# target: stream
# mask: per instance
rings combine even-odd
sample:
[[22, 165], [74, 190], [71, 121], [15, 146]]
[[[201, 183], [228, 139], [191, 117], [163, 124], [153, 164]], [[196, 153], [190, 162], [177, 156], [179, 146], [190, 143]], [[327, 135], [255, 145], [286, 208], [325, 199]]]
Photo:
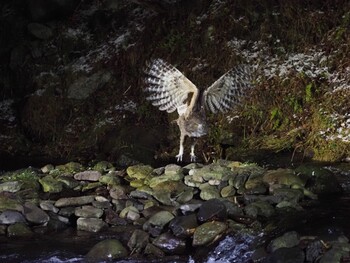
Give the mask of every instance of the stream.
[[[28, 239], [23, 238], [19, 239], [10, 239], [4, 236], [0, 236], [0, 262], [24, 262], [28, 263], [41, 262], [85, 262], [84, 257], [93, 245], [102, 240], [109, 237], [114, 238], [107, 233], [109, 232], [83, 234], [73, 229], [66, 230], [61, 233], [46, 235], [40, 233], [40, 226], [36, 231], [37, 235]], [[313, 165], [317, 168], [322, 167], [331, 172], [336, 176], [342, 187], [343, 192], [340, 196], [320, 197], [319, 205], [313, 206], [309, 212], [311, 216], [305, 221], [298, 222], [297, 217], [293, 229], [285, 229], [289, 231], [293, 230], [297, 231], [301, 236], [328, 236], [343, 234], [350, 239], [350, 227], [349, 223], [350, 211], [350, 164], [346, 163], [328, 164], [308, 163], [308, 165]], [[127, 259], [112, 262], [138, 263], [145, 262], [185, 262], [192, 263], [196, 262], [217, 263], [231, 262], [244, 263], [252, 262], [251, 256], [255, 248], [264, 245], [267, 239], [262, 239], [263, 233], [259, 236], [253, 236], [249, 235], [241, 236], [227, 235], [220, 242], [204, 251], [189, 252], [189, 256], [177, 257], [167, 257], [160, 259], [151, 260], [133, 259]], [[271, 159], [270, 157], [269, 161], [260, 160], [260, 165], [277, 168], [283, 166], [285, 169], [284, 159]], [[291, 168], [295, 168], [295, 165], [290, 165]]]

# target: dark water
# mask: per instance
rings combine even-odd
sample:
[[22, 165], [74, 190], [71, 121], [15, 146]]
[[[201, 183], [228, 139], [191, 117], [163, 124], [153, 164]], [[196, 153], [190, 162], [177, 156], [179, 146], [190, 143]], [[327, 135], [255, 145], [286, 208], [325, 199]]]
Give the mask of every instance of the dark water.
[[[50, 235], [44, 234], [28, 239], [9, 239], [0, 236], [0, 262], [23, 262], [27, 263], [46, 262], [85, 262], [84, 257], [91, 248], [99, 241], [106, 237], [101, 234], [95, 234], [95, 236], [80, 236], [74, 231], [67, 234], [54, 234]], [[295, 230], [302, 236], [327, 236], [328, 239], [334, 234], [335, 238], [342, 234], [350, 239], [350, 226], [349, 222], [350, 214], [350, 169], [344, 169], [343, 165], [350, 168], [350, 164], [311, 164], [317, 167], [322, 167], [334, 173], [343, 188], [343, 193], [339, 196], [329, 196], [320, 198], [319, 205], [313, 206], [309, 213], [313, 215], [305, 222], [301, 222], [295, 225]], [[252, 236], [248, 235], [242, 236], [236, 236], [230, 235], [221, 240], [217, 246], [212, 248], [208, 248], [203, 257], [197, 257], [190, 252], [191, 256], [186, 256], [179, 258], [172, 257], [161, 259], [147, 260], [149, 259], [126, 259], [114, 262], [132, 263], [155, 262], [165, 262], [192, 263], [196, 262], [216, 263], [227, 262], [246, 263], [251, 262], [251, 255], [259, 242], [260, 236]], [[270, 158], [270, 162], [264, 160], [259, 163], [271, 168], [282, 167], [290, 167], [295, 168], [297, 164], [288, 163], [289, 158], [276, 161]]]

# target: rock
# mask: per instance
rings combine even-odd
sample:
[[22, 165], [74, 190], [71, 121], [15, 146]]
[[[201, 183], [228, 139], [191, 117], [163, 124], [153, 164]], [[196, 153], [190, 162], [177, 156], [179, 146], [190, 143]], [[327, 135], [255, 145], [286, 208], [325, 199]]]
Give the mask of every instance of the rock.
[[144, 179], [151, 175], [153, 169], [151, 166], [147, 165], [142, 165], [138, 164], [140, 165], [129, 166], [126, 171], [129, 177], [133, 179]]
[[197, 217], [200, 223], [201, 222], [205, 222], [214, 220], [218, 220], [218, 221], [222, 220], [226, 220], [227, 216], [226, 208], [225, 204], [218, 199], [212, 199], [203, 203], [198, 212]]
[[143, 230], [150, 232], [150, 233], [152, 236], [156, 236], [160, 234], [165, 226], [166, 225], [174, 218], [174, 215], [167, 211], [160, 211], [155, 214], [146, 221], [143, 226]]
[[126, 190], [124, 186], [118, 185], [116, 185], [112, 187], [109, 192], [110, 196], [114, 199], [128, 199], [126, 192]]
[[77, 181], [71, 177], [67, 176], [57, 176], [56, 179], [57, 181], [62, 182], [62, 184], [66, 187], [70, 189], [73, 189], [80, 185], [80, 182]]
[[65, 174], [65, 175], [69, 174], [71, 175], [84, 170], [84, 168], [80, 163], [74, 162], [69, 162], [63, 165], [57, 165], [54, 169], [59, 171], [59, 174], [57, 175], [61, 175]]
[[30, 237], [34, 234], [33, 233], [30, 228], [23, 223], [16, 223], [12, 225], [10, 225], [7, 229], [7, 236], [10, 237], [15, 237], [13, 238], [22, 237]]
[[94, 201], [95, 197], [96, 196], [80, 196], [78, 197], [74, 197], [62, 198], [58, 199], [55, 203], [55, 206], [61, 208], [59, 207], [75, 206], [79, 206], [83, 205], [90, 204]]
[[192, 202], [189, 202], [180, 206], [179, 209], [183, 212], [181, 213], [185, 214], [189, 212], [193, 212], [199, 209], [203, 203], [202, 201], [192, 200], [190, 201]]
[[81, 189], [82, 192], [86, 192], [87, 191], [98, 188], [98, 187], [102, 186], [102, 183], [98, 182], [91, 182], [93, 183], [88, 183], [84, 185], [83, 186]]
[[207, 183], [203, 183], [205, 184], [201, 184], [200, 187], [201, 192], [200, 193], [200, 198], [203, 200], [208, 200], [218, 198], [220, 198], [220, 194], [217, 188], [217, 187], [210, 185]]
[[196, 246], [200, 246], [207, 245], [211, 243], [218, 238], [224, 233], [227, 228], [227, 227], [226, 223], [215, 221], [210, 221], [212, 222], [207, 222], [197, 227], [194, 233], [193, 238], [192, 245], [196, 247]]
[[23, 215], [17, 211], [7, 210], [0, 214], [0, 224], [4, 224], [8, 225], [18, 223], [22, 223], [26, 222], [26, 221]]
[[21, 183], [17, 181], [12, 181], [8, 182], [5, 182], [0, 184], [0, 192], [9, 192], [13, 193], [18, 192], [21, 188]]
[[115, 173], [111, 173], [111, 174], [104, 175], [99, 178], [99, 182], [100, 182], [109, 186], [110, 186], [114, 187], [112, 186], [120, 185], [120, 179]]
[[175, 181], [179, 181], [183, 179], [183, 175], [182, 173], [178, 173], [176, 174], [166, 175], [156, 176], [151, 178], [149, 182], [149, 186], [152, 188], [154, 188], [160, 185], [160, 184], [165, 185], [164, 183], [169, 182]]
[[89, 205], [84, 206], [75, 208], [75, 214], [77, 217], [92, 218], [100, 218], [103, 214], [103, 210]]
[[188, 215], [175, 217], [170, 223], [169, 226], [173, 233], [176, 237], [185, 238], [191, 236], [198, 225], [197, 221], [197, 217], [196, 214], [192, 214]]
[[[321, 241], [319, 240], [315, 240], [308, 244], [305, 250], [306, 258], [305, 258], [307, 262], [317, 262], [317, 259], [320, 258], [322, 257], [320, 256], [324, 253], [323, 249], [323, 245]], [[329, 262], [331, 262], [330, 260]]]
[[117, 225], [122, 226], [127, 225], [127, 221], [124, 219], [119, 217], [118, 213], [112, 210], [113, 209], [109, 209], [105, 211], [105, 222], [111, 225]]
[[40, 201], [40, 208], [44, 210], [45, 211], [50, 211], [56, 213], [60, 212], [58, 208], [54, 206], [55, 202], [56, 201], [46, 200], [42, 200], [44, 201]]
[[53, 165], [49, 164], [48, 164], [44, 166], [40, 169], [42, 172], [42, 173], [47, 174], [51, 172], [51, 171], [55, 169]]
[[60, 209], [59, 214], [59, 215], [67, 217], [69, 217], [73, 215], [74, 215], [75, 211], [75, 207], [64, 207]]
[[92, 204], [94, 207], [101, 209], [107, 209], [111, 207], [112, 206], [110, 202], [108, 200], [106, 201], [93, 201]]
[[324, 254], [319, 262], [321, 263], [336, 262], [342, 262], [343, 259], [348, 257], [349, 256], [350, 248], [350, 244], [347, 242], [332, 242], [332, 245], [330, 249], [324, 253]]
[[307, 184], [308, 186], [308, 190], [309, 190], [315, 194], [323, 195], [326, 194], [337, 194], [342, 192], [342, 188], [339, 183], [335, 175], [321, 167], [307, 166], [306, 164], [305, 166], [301, 166], [296, 169], [296, 170], [308, 178]]
[[293, 231], [289, 232], [288, 232], [277, 238], [271, 241], [269, 245], [268, 246], [268, 250], [272, 252], [273, 252], [281, 248], [290, 248], [299, 245], [299, 236], [297, 232]]
[[277, 198], [278, 203], [282, 201], [288, 201], [292, 203], [296, 203], [300, 201], [303, 197], [304, 196], [302, 191], [298, 189], [281, 188], [279, 189], [275, 189], [273, 195], [274, 196]]
[[263, 180], [263, 176], [260, 174], [251, 174], [248, 178], [244, 186], [245, 186], [245, 189], [251, 189], [256, 188], [260, 186], [264, 183]]
[[27, 27], [29, 33], [35, 37], [39, 39], [44, 40], [51, 38], [53, 35], [51, 28], [39, 23], [29, 23]]
[[132, 221], [135, 221], [139, 219], [140, 217], [139, 211], [136, 207], [132, 206], [126, 206], [120, 213], [120, 218], [124, 218], [128, 219]]
[[181, 166], [174, 164], [170, 164], [166, 166], [165, 166], [164, 170], [164, 174], [167, 176], [173, 176], [184, 175], [182, 174], [182, 170], [183, 170]]
[[27, 220], [32, 223], [35, 224], [43, 224], [47, 223], [50, 219], [50, 218], [47, 213], [46, 213], [41, 209], [32, 203], [28, 202], [26, 202], [23, 207], [23, 212], [26, 219]]
[[165, 252], [160, 249], [154, 245], [150, 243], [148, 243], [144, 251], [145, 256], [146, 255], [150, 255], [156, 258], [163, 258], [165, 256]]
[[108, 226], [103, 220], [95, 218], [84, 218], [80, 217], [82, 218], [78, 218], [77, 223], [77, 229], [79, 230], [91, 232], [98, 232], [108, 227]]
[[183, 254], [186, 250], [186, 241], [177, 237], [174, 236], [168, 232], [160, 235], [153, 240], [152, 244], [159, 248], [163, 251], [170, 254]]
[[250, 204], [245, 207], [246, 214], [251, 217], [256, 218], [257, 216], [270, 217], [274, 214], [275, 211], [272, 205], [265, 201], [257, 201]]
[[[267, 257], [264, 261], [264, 262], [269, 263], [303, 263], [305, 257], [304, 253], [302, 249], [298, 247], [295, 247], [291, 248], [281, 248], [275, 251]], [[326, 262], [330, 262], [332, 261], [328, 261]]]
[[112, 163], [105, 161], [101, 161], [97, 163], [96, 163], [93, 168], [93, 170], [98, 171], [102, 174], [102, 173], [107, 172], [114, 171], [115, 169]]
[[234, 196], [236, 194], [236, 190], [233, 186], [229, 185], [224, 187], [223, 187], [220, 192], [220, 195], [224, 198]]
[[86, 259], [89, 263], [90, 261], [97, 262], [108, 261], [113, 260], [120, 259], [124, 258], [128, 256], [128, 252], [126, 248], [122, 245], [120, 241], [115, 239], [108, 239], [102, 241], [98, 243], [90, 250], [86, 256]]
[[75, 174], [74, 177], [75, 180], [84, 181], [92, 181], [96, 182], [99, 181], [100, 177], [102, 176], [100, 172], [98, 171], [84, 171]]
[[141, 253], [145, 248], [149, 242], [149, 234], [141, 230], [137, 229], [136, 229], [131, 236], [127, 244], [130, 251], [137, 253]]
[[62, 182], [59, 181], [55, 179], [50, 175], [48, 175], [44, 177], [39, 179], [39, 183], [40, 183], [42, 187], [44, 192], [53, 193], [58, 193], [62, 191], [63, 186]]
[[265, 173], [263, 177], [263, 182], [264, 182], [270, 185], [277, 184], [291, 186], [295, 184], [297, 184], [303, 186], [305, 185], [305, 182], [299, 177], [298, 177], [292, 169], [284, 169], [280, 168], [276, 170], [270, 170]]

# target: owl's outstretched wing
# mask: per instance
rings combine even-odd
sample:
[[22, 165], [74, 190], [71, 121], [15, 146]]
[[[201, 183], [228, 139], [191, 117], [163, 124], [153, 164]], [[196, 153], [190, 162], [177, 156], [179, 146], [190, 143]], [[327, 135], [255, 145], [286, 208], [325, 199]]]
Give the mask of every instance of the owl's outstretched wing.
[[[145, 73], [149, 76], [145, 79], [146, 89], [150, 94], [146, 99], [152, 101], [152, 104], [160, 109], [169, 113], [173, 112], [177, 110], [180, 116], [192, 108], [198, 97], [198, 90], [194, 84], [183, 75], [180, 71], [170, 64], [160, 59], [155, 59], [146, 67]], [[189, 98], [192, 102], [188, 105]]]
[[226, 73], [222, 76], [203, 92], [202, 102], [211, 112], [215, 113], [219, 111], [225, 112], [232, 108], [239, 103], [242, 96], [248, 88], [249, 89], [252, 85], [252, 70], [246, 65], [241, 65], [232, 69]]

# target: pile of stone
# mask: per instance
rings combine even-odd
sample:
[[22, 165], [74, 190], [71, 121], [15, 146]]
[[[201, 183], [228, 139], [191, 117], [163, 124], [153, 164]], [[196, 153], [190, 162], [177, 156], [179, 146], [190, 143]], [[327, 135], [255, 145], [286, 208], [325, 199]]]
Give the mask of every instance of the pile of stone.
[[[289, 226], [278, 224], [290, 215], [305, 213], [304, 205], [317, 201], [317, 194], [325, 194], [338, 193], [341, 189], [335, 178], [330, 173], [311, 173], [287, 169], [267, 170], [254, 164], [246, 164], [222, 160], [208, 165], [192, 164], [183, 167], [173, 164], [155, 169], [148, 165], [138, 164], [119, 171], [107, 162], [101, 162], [88, 169], [77, 163], [71, 163], [56, 166], [46, 165], [39, 170], [31, 168], [6, 173], [0, 176], [0, 234], [8, 238], [29, 237], [63, 231], [68, 228], [74, 228], [78, 231], [118, 233], [128, 228], [128, 238], [109, 238], [96, 244], [86, 256], [91, 259], [98, 260], [145, 256], [156, 258], [172, 255], [190, 255], [196, 257], [193, 253], [196, 248], [201, 248], [218, 243], [224, 236], [246, 234], [265, 237], [271, 240], [271, 234]], [[290, 254], [281, 252], [281, 250], [298, 248], [298, 256], [304, 260], [307, 254], [307, 245], [300, 246], [306, 240], [296, 234], [288, 235], [288, 241], [278, 242], [278, 238], [271, 245], [264, 244], [252, 255], [257, 259], [270, 258], [275, 259]], [[325, 254], [332, 246], [326, 247], [318, 239], [314, 239], [307, 244], [319, 241], [320, 247], [313, 255], [317, 258]], [[348, 242], [341, 242], [341, 252], [350, 248]], [[332, 257], [344, 257], [345, 252]]]

